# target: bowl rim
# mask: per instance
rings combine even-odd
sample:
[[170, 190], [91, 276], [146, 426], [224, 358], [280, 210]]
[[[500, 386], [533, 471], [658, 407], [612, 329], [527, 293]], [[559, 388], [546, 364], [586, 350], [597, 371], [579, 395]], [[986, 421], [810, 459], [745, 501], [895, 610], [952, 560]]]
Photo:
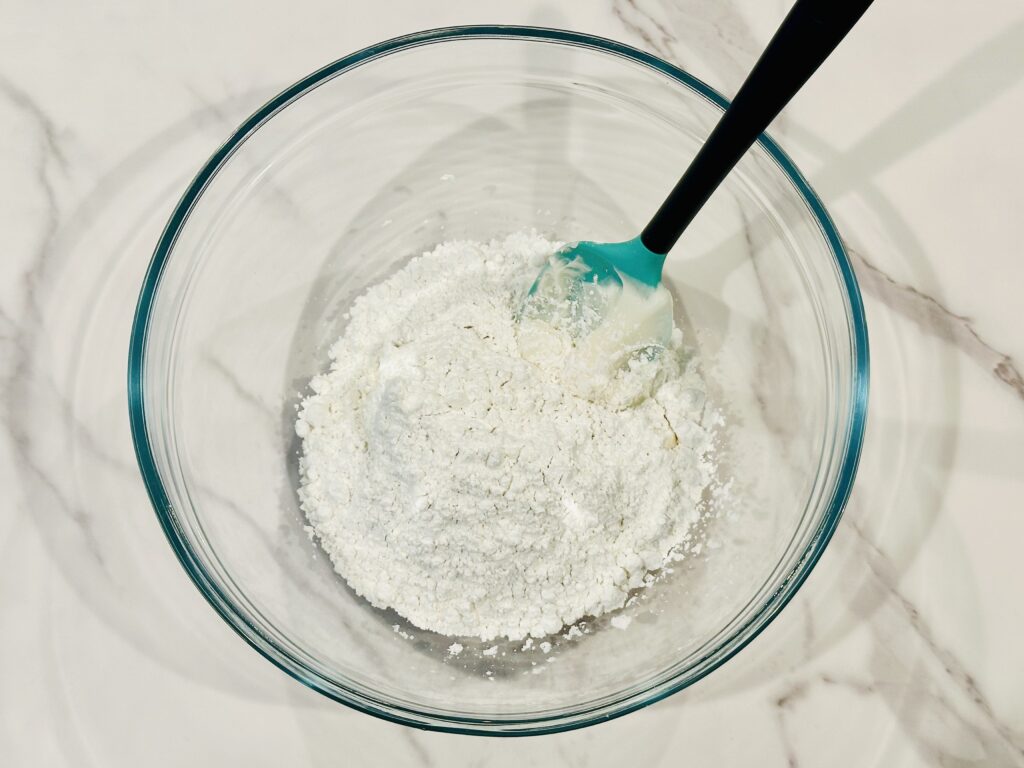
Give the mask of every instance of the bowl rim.
[[810, 574], [834, 533], [850, 495], [859, 462], [865, 430], [869, 380], [868, 334], [862, 299], [852, 265], [837, 230], [821, 201], [786, 153], [765, 133], [757, 141], [787, 176], [813, 213], [829, 246], [845, 290], [853, 356], [850, 418], [843, 436], [846, 440], [835, 488], [828, 509], [798, 561], [756, 613], [737, 628], [701, 661], [711, 659], [693, 674], [677, 673], [675, 677], [649, 687], [569, 711], [508, 719], [457, 716], [427, 711], [372, 697], [322, 676], [307, 664], [266, 637], [234, 603], [198, 559], [180, 531], [172, 505], [162, 483], [148, 433], [144, 399], [144, 364], [153, 305], [162, 274], [179, 234], [198, 200], [217, 172], [250, 135], [282, 109], [317, 86], [353, 68], [390, 54], [424, 45], [463, 39], [520, 39], [571, 45], [624, 58], [659, 72], [725, 110], [730, 102], [696, 77], [654, 55], [614, 40], [567, 30], [532, 26], [496, 25], [469, 25], [430, 29], [385, 40], [334, 61], [284, 89], [249, 116], [209, 158], [185, 190], [161, 234], [142, 283], [131, 330], [127, 371], [130, 426], [137, 462], [152, 505], [170, 545], [196, 587], [226, 623], [266, 659], [303, 684], [336, 701], [391, 722], [443, 732], [480, 735], [516, 736], [563, 732], [621, 716], [661, 700], [704, 678], [749, 644], [782, 610]]

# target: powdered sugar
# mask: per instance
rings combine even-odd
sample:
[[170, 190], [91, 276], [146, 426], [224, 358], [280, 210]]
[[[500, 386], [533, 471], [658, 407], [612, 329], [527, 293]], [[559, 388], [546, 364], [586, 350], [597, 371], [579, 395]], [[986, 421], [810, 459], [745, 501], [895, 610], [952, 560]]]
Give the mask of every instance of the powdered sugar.
[[374, 606], [392, 608], [415, 625], [449, 635], [518, 639], [555, 633], [584, 616], [618, 609], [651, 570], [659, 568], [698, 518], [702, 493], [712, 477], [708, 432], [701, 424], [705, 390], [694, 363], [685, 359], [678, 333], [661, 356], [625, 362], [612, 376], [609, 399], [588, 400], [573, 393], [557, 372], [521, 357], [514, 314], [538, 269], [558, 244], [529, 233], [489, 243], [449, 242], [418, 258], [355, 301], [345, 333], [331, 350], [331, 372], [314, 378], [295, 429], [303, 440], [300, 498], [304, 512], [338, 572]]

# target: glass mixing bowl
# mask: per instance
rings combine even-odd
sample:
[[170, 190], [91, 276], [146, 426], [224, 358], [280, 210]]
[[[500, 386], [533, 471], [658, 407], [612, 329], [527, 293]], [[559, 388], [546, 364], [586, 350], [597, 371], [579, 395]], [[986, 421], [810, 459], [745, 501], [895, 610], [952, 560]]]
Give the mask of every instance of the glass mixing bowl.
[[682, 561], [625, 610], [628, 628], [608, 627], [608, 616], [587, 622], [585, 634], [547, 638], [553, 647], [483, 644], [462, 638], [460, 655], [447, 653], [453, 639], [415, 628], [392, 612], [374, 609], [353, 593], [306, 534], [296, 497], [298, 441], [293, 428], [295, 410], [312, 375], [322, 371], [354, 298], [417, 254], [448, 238], [486, 239], [530, 227], [561, 239], [625, 240], [635, 235], [687, 165], [727, 104], [719, 94], [670, 64], [619, 43], [558, 30], [506, 27], [464, 27], [422, 32], [376, 45], [327, 66], [284, 91], [247, 120], [211, 158], [185, 193], [158, 245], [140, 294], [129, 356], [130, 416], [139, 465], [163, 528], [188, 574], [222, 617], [265, 657], [312, 689], [374, 715], [417, 726], [468, 733], [528, 734], [578, 727], [626, 713], [682, 689], [721, 665], [754, 637], [792, 597], [824, 550], [850, 492], [863, 436], [868, 376], [867, 331], [857, 284], [838, 235], [816, 195], [774, 142], [764, 136], [731, 174], [667, 259], [666, 275], [688, 343], [703, 361], [711, 402], [721, 411], [720, 473], [729, 484], [703, 534], [701, 552]]

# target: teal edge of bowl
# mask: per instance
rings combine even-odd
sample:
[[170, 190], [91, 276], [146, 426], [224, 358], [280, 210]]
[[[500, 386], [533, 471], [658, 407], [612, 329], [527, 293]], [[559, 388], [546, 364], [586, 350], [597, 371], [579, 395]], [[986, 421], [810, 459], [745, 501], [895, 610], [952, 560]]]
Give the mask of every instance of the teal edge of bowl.
[[[668, 697], [708, 675], [749, 644], [781, 611], [809, 575], [831, 538], [850, 494], [860, 458], [865, 428], [869, 381], [868, 336], [861, 294], [843, 243], [826, 209], [791, 160], [766, 133], [757, 140], [782, 168], [813, 211], [836, 259], [847, 294], [853, 327], [854, 386], [846, 449], [835, 494], [809, 548], [795, 570], [765, 602], [761, 609], [732, 635], [748, 634], [739, 644], [691, 680], [679, 682], [645, 698], [627, 703], [612, 712], [603, 712], [607, 703], [573, 713], [573, 723], [548, 722], [555, 718], [489, 719], [425, 714], [392, 705], [333, 682], [347, 697], [330, 688], [305, 664], [263, 638], [258, 628], [238, 612], [193, 556], [175, 526], [172, 509], [161, 482], [149, 444], [143, 402], [143, 357], [152, 305], [164, 265], [191, 210], [218, 169], [253, 132], [291, 102], [340, 73], [395, 51], [460, 38], [519, 38], [566, 43], [610, 53], [648, 66], [680, 82], [724, 110], [729, 103], [723, 96], [693, 76], [655, 56], [616, 41], [565, 30], [524, 26], [482, 25], [431, 29], [380, 42], [333, 62], [290, 86], [253, 113], [206, 162], [182, 196], [160, 237], [142, 285], [131, 332], [128, 361], [128, 394], [130, 425], [137, 460], [149, 496], [165, 534], [185, 570], [208, 602], [247, 643], [288, 675], [331, 699], [391, 722], [440, 732], [495, 736], [526, 736], [569, 731], [619, 717]], [[532, 725], [532, 728], [512, 731], [482, 731], [471, 727]], [[423, 723], [416, 716], [433, 718], [442, 722]], [[288, 659], [296, 668], [288, 668], [275, 654]]]

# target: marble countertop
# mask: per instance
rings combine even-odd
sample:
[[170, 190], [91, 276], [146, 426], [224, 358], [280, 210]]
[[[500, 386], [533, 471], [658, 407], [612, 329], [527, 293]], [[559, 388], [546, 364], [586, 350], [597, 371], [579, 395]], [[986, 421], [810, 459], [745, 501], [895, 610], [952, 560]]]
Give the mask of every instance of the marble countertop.
[[438, 3], [299, 0], [255, 7], [245, 3], [6, 0], [0, 4], [0, 408], [0, 763], [6, 766], [337, 765], [503, 765], [1024, 766], [1024, 508], [1024, 340], [1018, 299], [1024, 276], [1017, 240], [1024, 172], [1024, 7], [1019, 0], [935, 4], [924, 0], [882, 1], [771, 129], [823, 197], [848, 243], [866, 299], [873, 365], [869, 428], [856, 490], [834, 541], [796, 600], [749, 648], [705, 681], [652, 707], [600, 726], [551, 737], [499, 741], [426, 733], [385, 723], [333, 703], [286, 677], [248, 648], [209, 608], [181, 570], [155, 521], [136, 469], [127, 423], [123, 365], [137, 288], [162, 224], [191, 174], [234, 125], [276, 90], [330, 60], [374, 41], [421, 28], [468, 23], [526, 23], [574, 28], [647, 48], [732, 94], [785, 11], [784, 0], [607, 0], [573, 3], [454, 0]]

